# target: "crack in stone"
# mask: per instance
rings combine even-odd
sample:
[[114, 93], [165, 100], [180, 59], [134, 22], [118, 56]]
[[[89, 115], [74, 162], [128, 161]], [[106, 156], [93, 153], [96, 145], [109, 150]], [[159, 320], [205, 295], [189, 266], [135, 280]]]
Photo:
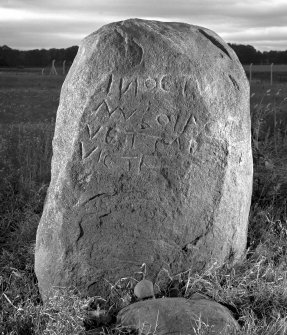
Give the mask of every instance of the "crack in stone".
[[209, 40], [217, 47], [222, 51], [231, 59], [232, 59], [230, 55], [223, 45], [215, 38], [207, 33], [207, 32], [201, 29], [199, 29], [199, 32], [202, 34]]

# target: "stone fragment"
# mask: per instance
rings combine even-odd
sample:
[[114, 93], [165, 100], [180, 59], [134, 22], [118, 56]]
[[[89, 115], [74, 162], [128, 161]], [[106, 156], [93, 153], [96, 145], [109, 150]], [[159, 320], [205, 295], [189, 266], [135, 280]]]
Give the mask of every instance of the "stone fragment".
[[250, 135], [249, 86], [245, 73], [234, 52], [218, 35], [207, 29], [182, 23], [170, 23], [132, 19], [106, 25], [83, 40], [73, 64], [62, 87], [53, 142], [52, 177], [37, 234], [35, 261], [35, 268], [41, 293], [45, 297], [53, 286], [75, 286], [83, 294], [107, 296], [112, 284], [121, 278], [132, 276], [144, 262], [152, 282], [164, 267], [171, 276], [190, 269], [196, 273], [216, 262], [220, 265], [227, 260], [239, 260], [246, 247], [247, 226], [252, 186], [252, 160]]
[[151, 281], [144, 279], [139, 282], [138, 282], [134, 288], [134, 292], [135, 296], [139, 299], [142, 299], [154, 297], [154, 293], [153, 284]]
[[155, 334], [159, 335], [170, 334], [193, 335], [201, 334], [228, 335], [234, 334], [239, 329], [239, 325], [227, 308], [214, 301], [206, 299], [200, 299], [170, 298], [162, 298], [158, 299], [141, 301], [130, 305], [120, 311], [117, 318], [118, 322], [121, 326], [138, 330], [140, 334]]

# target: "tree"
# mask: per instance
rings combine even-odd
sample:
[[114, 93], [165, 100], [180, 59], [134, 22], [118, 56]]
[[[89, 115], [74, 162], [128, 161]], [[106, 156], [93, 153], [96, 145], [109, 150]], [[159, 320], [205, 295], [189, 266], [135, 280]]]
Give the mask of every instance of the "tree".
[[249, 63], [259, 64], [261, 63], [262, 55], [262, 53], [261, 52], [256, 50], [253, 46], [249, 45], [244, 45], [238, 44], [240, 45], [234, 44], [229, 44], [232, 49], [234, 50], [237, 55], [239, 59], [242, 64], [251, 64]]

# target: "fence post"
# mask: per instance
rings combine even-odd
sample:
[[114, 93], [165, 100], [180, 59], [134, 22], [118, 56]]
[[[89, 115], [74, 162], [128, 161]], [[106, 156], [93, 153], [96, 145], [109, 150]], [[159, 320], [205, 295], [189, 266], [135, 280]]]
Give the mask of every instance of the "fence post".
[[50, 72], [50, 75], [57, 75], [58, 74], [56, 69], [55, 66], [55, 60], [56, 59], [52, 60], [52, 64]]
[[252, 75], [252, 69], [253, 63], [250, 63], [249, 70], [249, 79], [250, 85], [251, 87]]
[[63, 72], [62, 70], [63, 74], [64, 76], [66, 73], [66, 69], [65, 64], [66, 66], [66, 60], [64, 60], [63, 63]]
[[275, 64], [271, 63], [270, 68], [270, 81], [271, 87], [273, 84], [273, 65]]

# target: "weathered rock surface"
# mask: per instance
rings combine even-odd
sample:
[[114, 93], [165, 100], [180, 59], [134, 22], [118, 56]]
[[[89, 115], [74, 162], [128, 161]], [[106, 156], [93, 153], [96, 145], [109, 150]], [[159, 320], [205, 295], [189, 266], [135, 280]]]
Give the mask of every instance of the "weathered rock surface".
[[240, 330], [237, 322], [233, 317], [228, 309], [220, 304], [214, 301], [206, 299], [200, 299], [170, 298], [157, 299], [141, 301], [130, 305], [121, 310], [118, 315], [118, 323], [124, 327], [130, 327], [138, 330], [140, 334], [158, 334], [156, 335], [173, 334], [189, 335], [204, 334], [229, 335], [234, 334], [236, 330]]
[[75, 285], [84, 293], [104, 295], [109, 286], [103, 278], [111, 282], [134, 273], [145, 262], [152, 281], [163, 266], [172, 274], [189, 269], [199, 271], [214, 262], [220, 264], [230, 257], [237, 259], [243, 254], [246, 243], [247, 223], [252, 189], [252, 160], [250, 139], [249, 87], [244, 71], [232, 49], [213, 32], [204, 28], [181, 23], [168, 23], [133, 19], [107, 25], [84, 39], [62, 89], [53, 144], [52, 177], [37, 235], [35, 266], [41, 292], [46, 295], [51, 287]]

